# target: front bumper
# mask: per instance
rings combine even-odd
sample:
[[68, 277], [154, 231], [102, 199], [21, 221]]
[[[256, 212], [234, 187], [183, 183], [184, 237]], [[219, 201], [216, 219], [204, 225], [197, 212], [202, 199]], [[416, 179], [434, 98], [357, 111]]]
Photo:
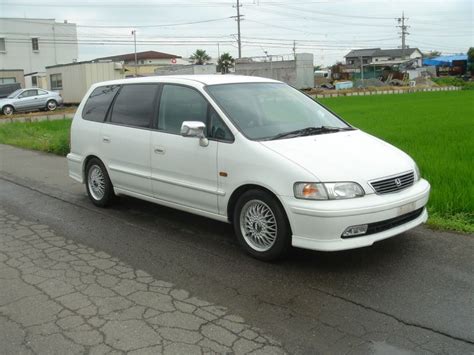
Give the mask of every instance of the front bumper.
[[[344, 200], [324, 201], [310, 201], [282, 196], [281, 198], [289, 219], [293, 234], [292, 241], [292, 246], [308, 249], [326, 251], [336, 251], [369, 246], [378, 241], [397, 235], [426, 222], [428, 215], [425, 207], [428, 201], [430, 189], [429, 183], [422, 179], [409, 188], [396, 193], [382, 195], [372, 194], [360, 198]], [[405, 223], [392, 225], [394, 226], [371, 234], [347, 238], [340, 237], [347, 227], [365, 224], [377, 224], [381, 222], [391, 220], [398, 220], [398, 217], [406, 215], [417, 210], [422, 210], [419, 214]]]

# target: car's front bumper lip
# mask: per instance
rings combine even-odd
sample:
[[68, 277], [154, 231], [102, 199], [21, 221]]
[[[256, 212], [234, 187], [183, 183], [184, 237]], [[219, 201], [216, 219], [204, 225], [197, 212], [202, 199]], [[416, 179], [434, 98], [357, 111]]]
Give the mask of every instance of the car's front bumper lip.
[[[284, 205], [288, 215], [293, 234], [292, 246], [315, 250], [332, 251], [350, 249], [372, 245], [374, 242], [394, 236], [426, 222], [428, 215], [425, 206], [429, 199], [430, 185], [426, 180], [420, 180], [411, 187], [397, 193], [382, 195], [371, 194], [357, 199], [333, 201], [311, 201], [299, 200], [292, 197], [282, 197]], [[380, 222], [401, 216], [422, 208], [422, 213], [414, 219], [402, 224], [381, 232], [357, 237], [342, 239], [341, 235], [347, 227]]]

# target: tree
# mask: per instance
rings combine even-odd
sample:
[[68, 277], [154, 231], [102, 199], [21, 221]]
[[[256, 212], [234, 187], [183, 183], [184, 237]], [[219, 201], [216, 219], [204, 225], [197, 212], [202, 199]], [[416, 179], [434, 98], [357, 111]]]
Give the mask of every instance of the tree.
[[441, 52], [439, 51], [433, 50], [435, 51], [431, 51], [424, 53], [423, 52], [423, 57], [428, 58], [434, 58], [440, 56], [441, 56]]
[[318, 65], [314, 66], [313, 70], [314, 68], [314, 71], [321, 70], [322, 70], [322, 66], [321, 65]]
[[206, 51], [201, 49], [197, 49], [193, 55], [189, 58], [192, 60], [193, 60], [194, 64], [201, 65], [202, 65], [209, 61], [211, 58], [206, 52]]
[[468, 50], [467, 54], [468, 58], [468, 71], [470, 71], [472, 76], [473, 74], [474, 76], [474, 47], [470, 47]]
[[223, 74], [229, 73], [229, 69], [233, 67], [235, 62], [234, 58], [228, 53], [224, 53], [218, 58], [217, 69], [219, 71]]

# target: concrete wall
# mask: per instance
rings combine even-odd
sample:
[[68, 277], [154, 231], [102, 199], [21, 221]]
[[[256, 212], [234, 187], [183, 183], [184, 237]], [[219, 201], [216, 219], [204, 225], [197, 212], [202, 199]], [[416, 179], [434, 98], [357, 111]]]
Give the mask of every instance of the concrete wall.
[[120, 79], [124, 77], [123, 72], [117, 63], [108, 62], [106, 63], [82, 63], [60, 66], [49, 67], [46, 69], [48, 90], [51, 90], [51, 74], [61, 74], [62, 78], [62, 89], [54, 90], [61, 94], [65, 103], [79, 103], [91, 85], [98, 82], [110, 80]]
[[[25, 88], [24, 71], [22, 70], [1, 70], [0, 68], [0, 78], [7, 78], [9, 79], [14, 78], [14, 79], [16, 83], [20, 83], [22, 88]], [[0, 84], [4, 83], [0, 79]]]
[[216, 64], [208, 64], [206, 65], [174, 65], [161, 68], [157, 68], [155, 71], [155, 75], [187, 75], [210, 74], [216, 74]]
[[235, 68], [235, 74], [264, 77], [282, 81], [299, 89], [314, 88], [313, 59], [313, 54], [301, 53], [296, 55], [296, 60], [268, 61], [264, 62], [250, 61], [236, 61]]
[[[63, 23], [58, 23], [51, 19], [44, 19], [0, 18], [0, 38], [5, 38], [5, 51], [0, 53], [0, 69], [10, 69], [14, 68], [23, 69], [26, 74], [34, 72], [44, 72], [46, 66], [68, 63], [72, 62], [78, 58], [77, 33], [75, 24]], [[32, 38], [38, 38], [39, 49], [35, 51], [32, 46]]]

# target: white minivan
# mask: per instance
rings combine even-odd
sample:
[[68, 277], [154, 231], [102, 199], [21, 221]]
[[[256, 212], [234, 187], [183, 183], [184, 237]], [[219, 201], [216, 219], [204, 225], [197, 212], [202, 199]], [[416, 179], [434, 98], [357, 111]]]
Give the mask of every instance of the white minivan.
[[70, 177], [85, 184], [90, 199], [96, 206], [106, 206], [118, 195], [127, 195], [233, 224], [239, 244], [251, 255], [262, 260], [271, 260], [282, 256], [291, 246], [322, 251], [333, 251], [364, 247], [414, 228], [427, 220], [426, 206], [431, 185], [422, 178], [415, 162], [404, 152], [352, 126], [308, 96], [286, 84], [271, 79], [232, 75], [190, 76], [165, 76], [118, 80], [94, 84], [87, 93], [74, 116], [71, 131], [71, 152], [67, 155]]

